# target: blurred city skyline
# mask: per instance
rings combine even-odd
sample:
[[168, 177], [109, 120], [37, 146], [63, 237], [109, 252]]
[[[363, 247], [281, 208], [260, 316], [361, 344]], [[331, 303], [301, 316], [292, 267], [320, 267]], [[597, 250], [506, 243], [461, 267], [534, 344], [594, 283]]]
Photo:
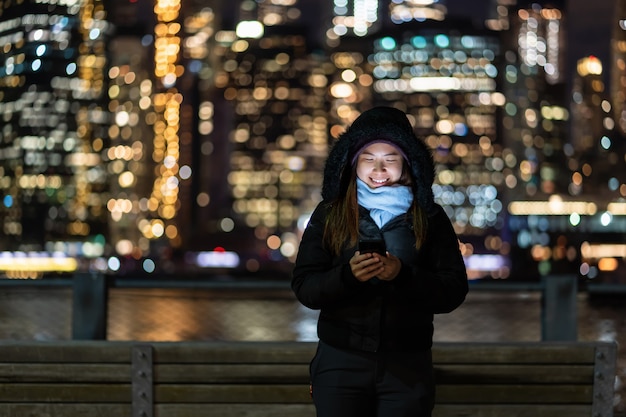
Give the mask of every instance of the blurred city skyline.
[[2, 269], [18, 276], [42, 276], [38, 270], [22, 273], [14, 267], [32, 254], [48, 252], [71, 257], [73, 268], [121, 273], [126, 270], [173, 272], [190, 265], [194, 270], [254, 273], [264, 269], [287, 271], [297, 252], [299, 236], [319, 198], [321, 169], [333, 140], [361, 111], [374, 105], [391, 105], [404, 110], [435, 155], [438, 179], [432, 189], [456, 227], [472, 279], [530, 279], [556, 272], [579, 273], [583, 279], [619, 276], [626, 266], [622, 256], [626, 198], [624, 133], [626, 129], [624, 31], [616, 14], [626, 13], [614, 0], [517, 2], [501, 0], [429, 2], [392, 1], [369, 4], [372, 16], [362, 17], [341, 2], [297, 1], [157, 1], [154, 6], [147, 0], [82, 0], [60, 5], [53, 1], [35, 0], [4, 5], [0, 33], [6, 41], [0, 77], [1, 112], [5, 122], [0, 143], [3, 240]]

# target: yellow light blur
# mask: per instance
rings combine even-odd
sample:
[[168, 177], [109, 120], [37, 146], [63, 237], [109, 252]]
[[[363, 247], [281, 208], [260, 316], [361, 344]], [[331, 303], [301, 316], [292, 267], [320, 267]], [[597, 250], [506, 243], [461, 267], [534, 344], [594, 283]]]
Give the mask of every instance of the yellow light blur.
[[163, 235], [164, 231], [164, 224], [160, 221], [154, 221], [152, 225], [151, 226], [151, 230], [152, 234], [156, 237], [159, 237]]
[[341, 78], [344, 79], [342, 80], [349, 83], [353, 82], [356, 78], [356, 73], [351, 69], [346, 69], [348, 70], [344, 70], [341, 74]]
[[455, 126], [453, 122], [449, 120], [441, 120], [436, 123], [436, 130], [440, 133], [445, 134], [449, 134], [453, 132], [454, 132]]
[[276, 250], [276, 249], [280, 248], [281, 244], [281, 240], [279, 236], [273, 235], [272, 235], [268, 237], [266, 241], [267, 245], [270, 249]]
[[534, 245], [531, 250], [531, 254], [534, 260], [537, 261], [545, 261], [549, 259], [550, 259], [552, 252], [550, 248], [538, 245]]
[[263, 36], [264, 32], [264, 27], [262, 23], [258, 21], [242, 21], [237, 24], [236, 30], [236, 35], [240, 38], [250, 38], [259, 39]]
[[133, 186], [135, 182], [135, 175], [131, 172], [127, 171], [123, 173], [118, 177], [118, 182], [120, 186], [124, 188], [128, 188]]
[[595, 75], [601, 75], [603, 71], [602, 63], [596, 56], [590, 56], [579, 60], [577, 64], [577, 68], [578, 74], [582, 76]]
[[614, 271], [618, 268], [618, 260], [614, 258], [603, 258], [598, 261], [598, 269], [605, 272]]
[[131, 241], [126, 239], [122, 239], [116, 243], [115, 247], [118, 254], [126, 256], [127, 255], [131, 254], [133, 250], [133, 245]]
[[170, 239], [173, 239], [177, 237], [178, 235], [178, 230], [176, 226], [172, 225], [168, 225], [165, 230], [165, 232], [166, 236]]
[[330, 88], [330, 92], [333, 97], [340, 98], [346, 98], [350, 96], [354, 93], [353, 87], [349, 84], [341, 82], [332, 84]]
[[584, 242], [581, 246], [581, 255], [586, 259], [597, 259], [614, 257], [615, 258], [622, 258], [626, 259], [626, 244], [592, 244], [588, 242]]
[[597, 206], [594, 202], [576, 201], [563, 202], [559, 204], [547, 201], [516, 201], [510, 203], [508, 207], [509, 212], [513, 215], [570, 215], [574, 213], [581, 215], [594, 215], [597, 211]]
[[70, 257], [36, 256], [18, 256], [8, 253], [3, 253], [3, 256], [0, 256], [0, 271], [13, 272], [72, 272], [76, 271], [78, 267], [77, 259]]
[[607, 211], [614, 215], [626, 215], [626, 202], [612, 202], [607, 205]]

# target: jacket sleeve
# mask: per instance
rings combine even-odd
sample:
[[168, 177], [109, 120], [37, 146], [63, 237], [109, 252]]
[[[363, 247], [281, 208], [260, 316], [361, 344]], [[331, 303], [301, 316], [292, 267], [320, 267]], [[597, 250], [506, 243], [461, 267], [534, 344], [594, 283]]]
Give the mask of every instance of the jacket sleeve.
[[462, 255], [460, 251], [458, 238], [449, 219], [443, 209], [439, 207], [437, 214], [430, 218], [427, 238], [420, 250], [418, 263], [412, 266], [404, 265], [395, 285], [395, 290], [403, 297], [408, 298], [422, 309], [431, 313], [447, 313], [452, 311], [462, 304], [468, 292], [467, 272]]
[[343, 261], [343, 257], [337, 257], [324, 247], [323, 236], [325, 220], [328, 209], [325, 204], [321, 203], [314, 212], [303, 234], [294, 268], [292, 274], [291, 286], [298, 300], [304, 305], [312, 309], [318, 309], [336, 306], [353, 295], [363, 284], [354, 277], [349, 266], [348, 260]]

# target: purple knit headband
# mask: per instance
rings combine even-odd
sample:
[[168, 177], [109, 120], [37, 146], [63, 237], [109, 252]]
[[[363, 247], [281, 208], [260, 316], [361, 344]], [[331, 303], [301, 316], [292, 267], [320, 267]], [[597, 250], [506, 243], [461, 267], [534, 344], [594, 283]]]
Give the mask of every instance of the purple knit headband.
[[366, 143], [358, 149], [358, 150], [354, 155], [351, 162], [351, 165], [354, 165], [359, 156], [363, 151], [364, 149], [373, 144], [378, 143], [384, 143], [393, 146], [402, 156], [407, 162], [409, 160], [408, 159], [405, 153], [398, 145], [391, 141], [382, 139], [376, 139]]

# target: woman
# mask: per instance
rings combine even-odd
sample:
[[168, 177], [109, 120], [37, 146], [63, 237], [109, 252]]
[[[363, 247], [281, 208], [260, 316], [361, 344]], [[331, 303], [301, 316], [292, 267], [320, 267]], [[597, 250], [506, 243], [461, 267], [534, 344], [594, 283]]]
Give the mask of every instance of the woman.
[[[434, 202], [431, 188], [434, 178], [434, 163], [429, 150], [414, 134], [411, 124], [403, 112], [390, 107], [376, 107], [361, 114], [338, 139], [329, 154], [324, 171], [321, 202], [314, 212], [303, 235], [292, 278], [292, 289], [301, 303], [312, 309], [319, 309], [317, 352], [311, 363], [311, 393], [319, 417], [394, 417], [398, 416], [430, 417], [434, 401], [431, 349], [433, 337], [433, 314], [451, 312], [463, 302], [468, 290], [466, 271], [456, 235], [448, 218], [441, 207]], [[379, 253], [359, 248], [359, 241], [381, 240], [385, 247]]]

